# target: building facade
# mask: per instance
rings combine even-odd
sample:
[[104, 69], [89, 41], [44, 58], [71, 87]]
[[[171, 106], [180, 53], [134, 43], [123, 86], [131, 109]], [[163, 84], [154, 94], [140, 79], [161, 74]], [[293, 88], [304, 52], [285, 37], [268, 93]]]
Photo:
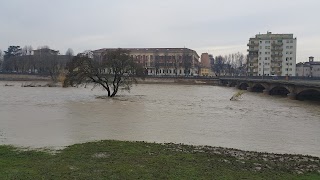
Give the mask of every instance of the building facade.
[[[148, 75], [161, 76], [199, 76], [199, 56], [196, 51], [186, 48], [123, 48], [129, 51], [132, 58], [145, 69], [145, 73]], [[92, 50], [94, 59], [101, 59], [104, 52], [115, 50], [114, 48], [105, 48], [93, 51]]]
[[214, 76], [216, 75], [212, 72], [211, 67], [214, 62], [213, 55], [206, 53], [202, 53], [201, 56], [200, 71], [199, 75], [202, 76]]
[[309, 57], [309, 62], [302, 62], [297, 64], [296, 67], [296, 76], [303, 77], [320, 77], [320, 62], [318, 62], [314, 61], [314, 57], [310, 56], [312, 57]]
[[293, 34], [272, 34], [271, 32], [267, 32], [267, 34], [259, 34], [254, 37], [249, 39], [248, 47], [248, 51], [247, 74], [249, 76], [270, 76], [274, 75], [279, 76], [296, 76], [296, 50], [297, 39], [293, 37]]
[[54, 50], [47, 48], [40, 48], [42, 49], [33, 50], [33, 55], [37, 56], [46, 55], [59, 55], [59, 51]]

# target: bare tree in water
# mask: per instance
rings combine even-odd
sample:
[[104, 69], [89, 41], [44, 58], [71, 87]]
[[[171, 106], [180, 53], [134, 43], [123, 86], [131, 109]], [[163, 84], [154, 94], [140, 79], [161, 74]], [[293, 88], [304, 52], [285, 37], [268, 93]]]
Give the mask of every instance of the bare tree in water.
[[117, 49], [115, 50], [110, 50], [103, 53], [98, 61], [91, 58], [85, 54], [80, 54], [73, 58], [73, 60], [67, 65], [68, 73], [64, 85], [65, 88], [69, 85], [82, 85], [92, 83], [96, 86], [100, 86], [107, 91], [109, 97], [114, 97], [117, 93], [120, 87], [121, 88], [129, 91], [133, 83], [136, 83], [136, 77], [143, 75], [143, 67], [134, 62], [133, 58], [130, 57], [129, 51], [121, 49]]

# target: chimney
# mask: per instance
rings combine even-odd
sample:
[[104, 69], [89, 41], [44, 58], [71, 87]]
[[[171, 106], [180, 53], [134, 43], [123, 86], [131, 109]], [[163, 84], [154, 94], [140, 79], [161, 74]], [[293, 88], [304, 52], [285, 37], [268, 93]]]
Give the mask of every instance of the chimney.
[[312, 56], [309, 57], [309, 62], [314, 62], [314, 57]]

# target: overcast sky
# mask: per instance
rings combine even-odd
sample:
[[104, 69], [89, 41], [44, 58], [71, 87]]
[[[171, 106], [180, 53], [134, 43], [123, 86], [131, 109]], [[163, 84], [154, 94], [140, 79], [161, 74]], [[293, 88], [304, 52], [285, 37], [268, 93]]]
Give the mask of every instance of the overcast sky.
[[101, 48], [126, 47], [138, 48], [143, 47], [184, 47], [195, 49], [199, 54], [206, 52], [216, 55], [237, 52], [246, 53], [248, 40], [256, 34], [269, 32], [276, 33], [293, 33], [298, 42], [297, 53], [297, 62], [306, 61], [309, 56], [313, 56], [320, 61], [320, 14], [319, 10], [320, 0], [184, 0], [52, 0], [1, 0], [0, 13], [0, 48], [3, 52], [10, 45], [31, 45], [35, 49], [39, 46], [47, 45], [53, 49], [59, 50], [63, 55], [69, 47], [77, 53], [86, 50], [93, 50]]

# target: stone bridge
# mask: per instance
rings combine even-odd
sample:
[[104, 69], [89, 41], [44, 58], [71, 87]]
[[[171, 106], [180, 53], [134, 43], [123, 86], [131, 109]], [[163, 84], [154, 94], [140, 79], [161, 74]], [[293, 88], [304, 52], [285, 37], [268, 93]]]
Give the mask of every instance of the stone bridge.
[[239, 78], [220, 78], [220, 84], [225, 85], [231, 87], [235, 87], [242, 90], [247, 90], [250, 92], [262, 92], [268, 95], [280, 95], [287, 96], [291, 99], [295, 99], [302, 100], [306, 99], [313, 100], [320, 100], [320, 81], [296, 80], [283, 80], [261, 79]]

